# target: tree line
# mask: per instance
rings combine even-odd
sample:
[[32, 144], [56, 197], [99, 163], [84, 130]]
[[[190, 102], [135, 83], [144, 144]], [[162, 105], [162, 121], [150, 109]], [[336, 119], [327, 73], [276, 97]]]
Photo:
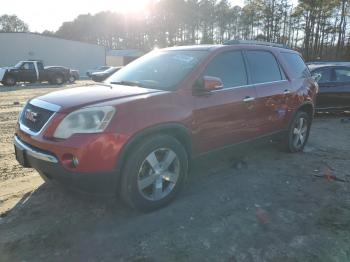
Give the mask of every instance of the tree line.
[[48, 35], [102, 45], [112, 49], [135, 48], [146, 50], [176, 45], [223, 43], [231, 39], [258, 40], [280, 43], [287, 45], [302, 52], [307, 61], [316, 59], [327, 60], [343, 60], [350, 59], [350, 31], [347, 25], [349, 14], [349, 0], [301, 0], [294, 6], [287, 0], [246, 0], [244, 7], [232, 6], [228, 0], [150, 0], [147, 13], [140, 15], [131, 15], [114, 12], [101, 12], [94, 15], [89, 14], [79, 15], [74, 21], [64, 22], [56, 32], [43, 31], [43, 34]]

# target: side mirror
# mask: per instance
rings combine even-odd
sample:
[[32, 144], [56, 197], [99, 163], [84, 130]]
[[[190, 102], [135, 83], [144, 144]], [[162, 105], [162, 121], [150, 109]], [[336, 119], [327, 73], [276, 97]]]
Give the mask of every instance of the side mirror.
[[312, 75], [312, 78], [317, 82], [321, 79], [322, 75], [320, 73], [316, 73]]
[[223, 83], [221, 79], [217, 77], [208, 76], [204, 76], [203, 78], [197, 81], [195, 85], [195, 89], [196, 91], [207, 92], [223, 89]]

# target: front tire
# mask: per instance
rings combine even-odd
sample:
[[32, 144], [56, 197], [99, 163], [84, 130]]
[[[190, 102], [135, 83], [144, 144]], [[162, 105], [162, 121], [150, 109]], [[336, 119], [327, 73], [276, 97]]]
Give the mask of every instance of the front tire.
[[129, 153], [122, 172], [121, 195], [123, 199], [130, 207], [143, 211], [149, 211], [157, 209], [166, 205], [172, 201], [183, 185], [188, 169], [188, 157], [186, 151], [180, 142], [171, 136], [163, 135], [155, 135], [157, 136], [147, 138], [142, 142], [133, 147], [133, 150]]
[[287, 134], [287, 151], [294, 153], [294, 152], [298, 152], [302, 151], [308, 139], [311, 125], [311, 119], [310, 115], [303, 111], [298, 111], [293, 119]]
[[2, 85], [8, 86], [12, 86], [16, 85], [17, 82], [14, 76], [8, 75], [10, 76], [6, 76], [6, 77], [2, 83], [4, 84]]

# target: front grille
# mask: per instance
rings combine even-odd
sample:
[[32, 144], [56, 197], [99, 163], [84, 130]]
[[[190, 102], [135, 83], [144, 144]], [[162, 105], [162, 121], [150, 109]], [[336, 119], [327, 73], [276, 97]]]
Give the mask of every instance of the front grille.
[[39, 132], [49, 119], [54, 113], [54, 111], [52, 111], [39, 107], [33, 105], [29, 103], [28, 103], [23, 110], [20, 121], [21, 123], [32, 131], [35, 132]]

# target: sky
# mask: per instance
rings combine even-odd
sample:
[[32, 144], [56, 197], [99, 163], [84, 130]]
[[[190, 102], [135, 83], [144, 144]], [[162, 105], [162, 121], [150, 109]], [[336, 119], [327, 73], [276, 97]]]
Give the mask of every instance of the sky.
[[[29, 25], [29, 30], [33, 32], [41, 32], [45, 30], [56, 31], [64, 21], [73, 21], [79, 14], [88, 14], [86, 13], [94, 14], [103, 11], [142, 12], [145, 8], [147, 0], [83, 0], [61, 0], [57, 1], [47, 0], [2, 0], [0, 11], [0, 15], [7, 14], [15, 14]], [[232, 5], [238, 5], [242, 6], [245, 0], [230, 0]]]

